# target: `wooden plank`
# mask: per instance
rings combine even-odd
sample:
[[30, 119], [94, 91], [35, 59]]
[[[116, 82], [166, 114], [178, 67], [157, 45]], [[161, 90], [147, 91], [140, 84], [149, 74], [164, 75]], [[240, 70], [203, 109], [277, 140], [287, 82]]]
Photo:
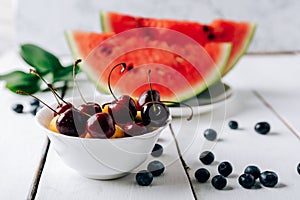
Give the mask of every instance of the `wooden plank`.
[[[146, 162], [132, 173], [120, 179], [104, 181], [88, 179], [81, 176], [62, 162], [54, 150], [51, 147], [49, 153], [44, 171], [42, 175], [37, 195], [37, 199], [97, 199], [157, 199], [194, 199], [187, 177], [179, 159], [174, 141], [168, 128], [162, 134], [158, 142], [164, 146], [164, 152], [162, 156], [157, 158], [150, 156]], [[146, 169], [147, 164], [153, 160], [159, 160], [163, 162], [166, 168], [164, 174], [159, 177], [154, 178], [151, 186], [143, 187], [136, 184], [134, 173], [141, 169]]]
[[300, 80], [297, 75], [300, 74], [300, 54], [295, 54], [293, 55], [262, 56], [249, 56], [243, 57], [237, 66], [226, 76], [224, 80], [234, 86], [243, 89], [249, 88], [248, 89], [257, 91], [274, 109], [300, 136], [300, 117], [299, 119], [300, 108], [299, 104], [300, 98]]
[[[0, 155], [1, 161], [0, 170], [2, 173], [0, 180], [0, 199], [26, 199], [30, 191], [40, 160], [46, 140], [45, 135], [41, 134], [35, 123], [34, 118], [31, 114], [18, 114], [12, 111], [11, 107], [13, 103], [23, 103], [25, 107], [25, 111], [29, 109], [29, 97], [20, 97], [19, 95], [15, 95], [10, 92], [4, 87], [4, 83], [0, 82], [0, 95], [1, 93], [0, 104], [1, 118], [0, 123], [1, 127], [0, 142]], [[10, 70], [15, 67], [20, 66], [20, 62], [17, 55], [14, 52], [0, 57], [0, 62], [2, 67], [0, 67], [0, 73]]]
[[[299, 157], [294, 154], [300, 150], [300, 145], [299, 141], [291, 132], [252, 92], [246, 91], [238, 91], [236, 100], [227, 105], [226, 119], [217, 117], [214, 117], [212, 122], [211, 114], [202, 115], [201, 122], [199, 119], [197, 134], [192, 144], [188, 147], [185, 141], [187, 136], [183, 134], [178, 134], [178, 141], [182, 141], [180, 145], [187, 149], [183, 155], [187, 165], [191, 168], [189, 176], [194, 177], [194, 172], [199, 168], [204, 167], [210, 171], [212, 176], [216, 175], [218, 163], [227, 160], [232, 163], [234, 170], [233, 174], [228, 177], [228, 185], [225, 190], [219, 191], [213, 188], [210, 183], [211, 179], [206, 183], [202, 184], [198, 183], [194, 178], [193, 183], [198, 199], [218, 199], [222, 198], [231, 199], [283, 199], [295, 199], [295, 197], [300, 195], [300, 191], [298, 189], [300, 185], [300, 179], [296, 171], [296, 167], [299, 161]], [[279, 175], [279, 183], [276, 188], [271, 189], [266, 188], [247, 190], [238, 185], [237, 178], [248, 164], [254, 164], [258, 166], [263, 170], [273, 170]], [[217, 142], [210, 142], [204, 139], [203, 132], [206, 128], [213, 127], [218, 127], [217, 125], [224, 127], [219, 131], [220, 136]], [[198, 158], [200, 153], [205, 150], [210, 150], [214, 152], [216, 159], [212, 165], [206, 166], [201, 163]], [[268, 121], [272, 126], [271, 132], [267, 135], [263, 135], [257, 134], [254, 130], [255, 123], [261, 121]], [[240, 125], [240, 130], [231, 130], [227, 125], [228, 120], [233, 119], [238, 121]], [[219, 111], [219, 116], [223, 116], [223, 111]]]

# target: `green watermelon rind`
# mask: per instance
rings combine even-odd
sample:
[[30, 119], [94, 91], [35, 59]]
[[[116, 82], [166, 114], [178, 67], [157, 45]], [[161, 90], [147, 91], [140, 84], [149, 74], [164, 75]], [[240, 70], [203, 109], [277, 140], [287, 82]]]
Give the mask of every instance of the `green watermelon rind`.
[[112, 32], [112, 30], [107, 20], [108, 19], [107, 16], [107, 12], [103, 11], [100, 12], [100, 17], [102, 32]]
[[[70, 50], [71, 50], [71, 53], [75, 59], [82, 59], [82, 56], [80, 56], [80, 51], [79, 53], [78, 47], [73, 36], [73, 31], [69, 30], [67, 30], [66, 32], [65, 30], [65, 35], [67, 42], [68, 45]], [[88, 79], [95, 83], [97, 88], [102, 92], [106, 94], [110, 94], [106, 87], [101, 87], [102, 84], [97, 84], [98, 82], [98, 77], [94, 76], [93, 75], [93, 70], [90, 69], [92, 68], [88, 68], [84, 66], [86, 64], [79, 64], [80, 69], [85, 73]]]
[[[224, 52], [222, 57], [219, 57], [219, 60], [224, 62], [222, 63], [215, 64], [215, 71], [212, 72], [209, 77], [206, 77], [205, 82], [201, 82], [202, 85], [197, 87], [194, 94], [191, 94], [193, 93], [186, 91], [191, 95], [187, 95], [181, 94], [177, 100], [177, 101], [182, 102], [194, 97], [199, 94], [206, 89], [211, 85], [215, 83], [221, 79], [221, 73], [224, 69], [230, 56], [232, 44], [230, 43], [224, 43], [222, 47], [225, 49], [221, 52]], [[80, 65], [80, 69], [87, 75], [88, 79], [95, 83], [97, 87], [101, 92], [106, 94], [110, 94], [109, 90], [105, 87], [100, 87], [106, 85], [99, 82], [99, 78], [92, 75], [96, 74], [92, 68], [93, 67], [87, 67], [87, 63]], [[73, 36], [73, 31], [69, 30], [70, 31], [65, 31], [65, 34], [69, 47], [74, 58], [81, 58], [78, 46], [75, 41], [74, 37]]]
[[246, 37], [246, 41], [241, 51], [240, 50], [240, 54], [236, 57], [234, 62], [226, 71], [224, 70], [222, 74], [222, 76], [226, 75], [238, 62], [243, 55], [247, 52], [248, 48], [249, 47], [252, 40], [253, 40], [254, 34], [256, 30], [257, 25], [254, 23], [250, 23], [250, 27], [251, 27], [249, 32], [248, 35], [250, 36]]

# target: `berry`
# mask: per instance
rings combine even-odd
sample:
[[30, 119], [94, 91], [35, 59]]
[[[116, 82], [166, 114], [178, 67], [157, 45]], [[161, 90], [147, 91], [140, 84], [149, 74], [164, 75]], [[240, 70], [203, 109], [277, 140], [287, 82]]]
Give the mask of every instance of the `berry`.
[[162, 162], [156, 160], [151, 162], [150, 162], [147, 167], [147, 170], [151, 172], [154, 177], [160, 176], [163, 172], [164, 172], [165, 168]]
[[214, 188], [219, 189], [217, 190], [221, 190], [227, 185], [227, 181], [225, 177], [221, 175], [217, 175], [213, 177], [211, 182]]
[[225, 161], [223, 162], [221, 162], [218, 167], [218, 172], [225, 177], [226, 177], [231, 174], [233, 170], [232, 166], [229, 162]]
[[300, 173], [300, 162], [297, 166], [297, 171], [299, 175]]
[[261, 184], [266, 187], [274, 187], [278, 182], [278, 177], [276, 173], [271, 171], [266, 171], [261, 173], [259, 179]]
[[43, 107], [39, 106], [37, 106], [33, 108], [30, 112], [32, 115], [36, 115], [36, 113]]
[[147, 131], [146, 125], [145, 127], [143, 123], [138, 123], [130, 122], [126, 123], [126, 124], [122, 126], [122, 128], [124, 131], [126, 136], [129, 137], [142, 135], [146, 133], [147, 133], [148, 129]]
[[206, 165], [208, 165], [212, 163], [214, 161], [215, 157], [213, 153], [209, 151], [205, 151], [201, 153], [199, 158], [202, 163]]
[[208, 170], [204, 168], [199, 168], [201, 169], [196, 170], [194, 175], [198, 182], [203, 183], [204, 183], [209, 179], [210, 175], [209, 171]]
[[40, 104], [39, 100], [38, 100], [34, 98], [32, 99], [31, 99], [29, 103], [30, 103], [31, 106], [36, 106], [37, 108]]
[[157, 142], [152, 150], [151, 155], [155, 157], [157, 157], [161, 156], [163, 152], [163, 147], [159, 144]]
[[254, 186], [255, 182], [255, 179], [253, 175], [249, 174], [243, 174], [239, 176], [238, 181], [241, 186], [247, 189], [249, 189]]
[[21, 104], [13, 104], [12, 109], [17, 113], [23, 113], [24, 106]]
[[213, 129], [206, 129], [204, 132], [204, 136], [207, 140], [212, 141], [214, 141], [217, 137], [217, 132]]
[[228, 124], [231, 129], [238, 129], [238, 123], [235, 121], [229, 121], [229, 123]]
[[139, 109], [144, 105], [149, 102], [155, 101], [153, 102], [159, 102], [160, 100], [160, 93], [156, 90], [148, 90], [143, 93], [142, 94], [138, 99], [138, 103]]
[[261, 173], [259, 168], [257, 166], [249, 165], [251, 166], [247, 166], [244, 171], [245, 174], [251, 174], [254, 178], [255, 179], [259, 178], [260, 174]]
[[256, 132], [264, 135], [266, 134], [270, 131], [270, 127], [269, 123], [265, 122], [260, 122], [255, 125], [255, 130]]
[[137, 173], [135, 179], [136, 177], [136, 181], [139, 185], [143, 186], [147, 186], [151, 184], [153, 180], [153, 176], [152, 173], [146, 170], [142, 170]]

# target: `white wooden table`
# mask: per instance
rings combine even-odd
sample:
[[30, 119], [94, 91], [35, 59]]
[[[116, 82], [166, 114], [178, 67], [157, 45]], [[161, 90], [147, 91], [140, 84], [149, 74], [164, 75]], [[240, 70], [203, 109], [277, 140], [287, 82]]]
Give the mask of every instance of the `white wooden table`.
[[[208, 113], [195, 116], [191, 122], [179, 119], [173, 120], [172, 126], [178, 145], [177, 146], [169, 129], [164, 132], [158, 142], [164, 146], [164, 154], [158, 158], [150, 157], [139, 169], [144, 169], [149, 161], [157, 159], [165, 163], [166, 169], [163, 175], [154, 179], [151, 186], [143, 187], [136, 184], [134, 173], [119, 179], [107, 181], [92, 180], [82, 177], [64, 164], [49, 143], [47, 138], [37, 127], [31, 114], [22, 115], [14, 113], [11, 109], [11, 104], [20, 102], [28, 105], [29, 97], [21, 97], [13, 94], [4, 88], [4, 84], [0, 82], [0, 109], [1, 113], [0, 122], [1, 127], [0, 136], [0, 156], [1, 160], [0, 169], [0, 199], [123, 199], [274, 199], [300, 199], [300, 176], [295, 169], [300, 160], [300, 116], [300, 101], [300, 55], [287, 54], [289, 55], [248, 55], [242, 58], [236, 67], [223, 80], [234, 88], [235, 97], [232, 101], [225, 102], [223, 106]], [[279, 183], [275, 188], [245, 189], [238, 184], [237, 179], [248, 164], [256, 164], [263, 170], [273, 170], [279, 175]], [[225, 160], [230, 161], [233, 165], [234, 171], [228, 178], [228, 184], [226, 188], [220, 191], [213, 188], [210, 183], [211, 178], [207, 183], [201, 184], [194, 179], [194, 171], [201, 167], [207, 167], [213, 176], [217, 174], [217, 164]], [[16, 68], [25, 67], [15, 52], [9, 52], [0, 56], [0, 73]], [[216, 160], [212, 165], [203, 166], [198, 158], [201, 152], [208, 149], [215, 153]], [[271, 132], [267, 135], [259, 135], [254, 130], [254, 124], [260, 121], [268, 121], [271, 126]], [[219, 134], [218, 142], [209, 142], [203, 138], [203, 131], [210, 127], [215, 128]], [[227, 124], [230, 119], [238, 121], [240, 130], [230, 130]], [[184, 161], [189, 169], [183, 165]]]

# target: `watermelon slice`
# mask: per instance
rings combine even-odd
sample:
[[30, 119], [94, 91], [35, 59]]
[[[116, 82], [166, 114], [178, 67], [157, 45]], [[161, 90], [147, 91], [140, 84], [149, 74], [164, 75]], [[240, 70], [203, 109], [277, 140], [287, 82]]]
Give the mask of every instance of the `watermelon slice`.
[[108, 32], [112, 31], [118, 33], [130, 29], [140, 27], [150, 27], [167, 28], [181, 32], [192, 38], [198, 42], [202, 45], [212, 42], [228, 42], [232, 43], [232, 49], [230, 57], [227, 64], [222, 73], [223, 76], [237, 63], [239, 59], [246, 51], [253, 37], [255, 30], [256, 26], [254, 23], [244, 22], [238, 22], [226, 20], [216, 20], [211, 23], [206, 25], [195, 22], [174, 20], [149, 18], [137, 17], [114, 12], [101, 12], [102, 31]]
[[[85, 59], [81, 68], [102, 92], [109, 93], [107, 82], [109, 73], [114, 66], [119, 63], [124, 62], [129, 66], [123, 74], [118, 70], [114, 71], [111, 76], [111, 83], [114, 93], [119, 94], [128, 94], [134, 97], [140, 96], [142, 92], [149, 89], [147, 73], [151, 68], [151, 81], [153, 88], [159, 91], [163, 100], [181, 102], [197, 95], [214, 83], [220, 80], [221, 74], [230, 54], [231, 48], [231, 43], [211, 43], [206, 45], [205, 49], [195, 41], [183, 34], [169, 29], [147, 28], [141, 29], [132, 29], [118, 34], [112, 33], [98, 33], [79, 31], [67, 31], [66, 36], [70, 48], [75, 58], [79, 57]], [[209, 56], [207, 52], [212, 52]], [[175, 37], [176, 41], [173, 41]]]

